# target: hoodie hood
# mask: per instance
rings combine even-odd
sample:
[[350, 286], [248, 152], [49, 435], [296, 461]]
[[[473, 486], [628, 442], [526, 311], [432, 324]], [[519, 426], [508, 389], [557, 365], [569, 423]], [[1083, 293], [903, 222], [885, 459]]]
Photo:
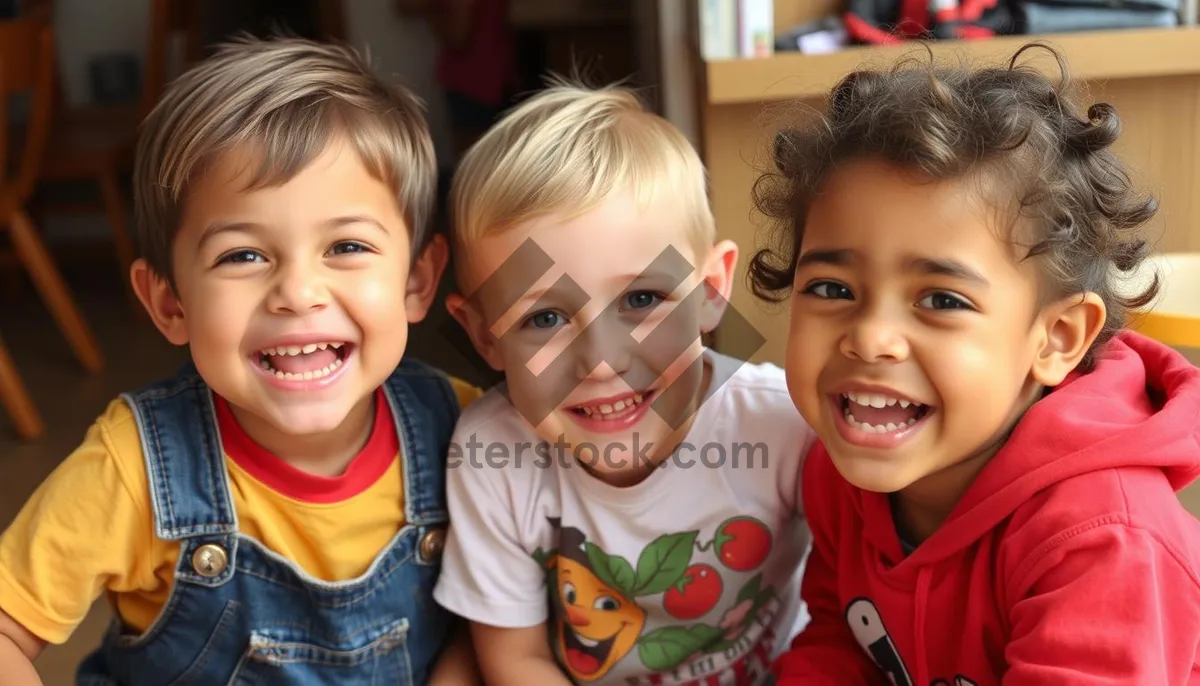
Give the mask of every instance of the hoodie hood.
[[[908, 557], [913, 565], [928, 565], [969, 547], [1043, 488], [1082, 474], [1120, 467], [1160, 468], [1176, 492], [1200, 477], [1200, 370], [1175, 350], [1133, 332], [1123, 330], [1098, 352], [1096, 365], [1090, 373], [1075, 372], [1029, 408], [999, 452], [984, 467], [937, 532]], [[895, 536], [888, 496], [854, 489], [870, 537], [881, 551], [894, 547]]]

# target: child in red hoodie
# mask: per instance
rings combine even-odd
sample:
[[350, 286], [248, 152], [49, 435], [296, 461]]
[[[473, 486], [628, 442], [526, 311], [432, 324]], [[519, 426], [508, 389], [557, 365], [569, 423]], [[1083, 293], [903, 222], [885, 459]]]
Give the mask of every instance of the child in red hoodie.
[[1059, 85], [1018, 63], [1021, 51], [1006, 68], [935, 69], [919, 61], [850, 75], [832, 91], [828, 115], [807, 131], [784, 131], [775, 140], [776, 173], [765, 178], [755, 193], [762, 209], [783, 222], [781, 251], [760, 251], [751, 267], [756, 291], [763, 297], [791, 294], [786, 369], [792, 400], [821, 438], [807, 458], [801, 487], [815, 542], [801, 588], [813, 621], [774, 666], [779, 684], [934, 686], [1057, 684], [1200, 684], [1200, 523], [1183, 509], [1174, 493], [1200, 476], [1200, 370], [1169, 348], [1123, 329], [1129, 311], [1150, 301], [1158, 281], [1129, 279], [1149, 251], [1138, 231], [1156, 213], [1155, 201], [1136, 194], [1112, 148], [1120, 129], [1113, 107], [1098, 103], [1081, 116], [1068, 99], [1065, 62]]

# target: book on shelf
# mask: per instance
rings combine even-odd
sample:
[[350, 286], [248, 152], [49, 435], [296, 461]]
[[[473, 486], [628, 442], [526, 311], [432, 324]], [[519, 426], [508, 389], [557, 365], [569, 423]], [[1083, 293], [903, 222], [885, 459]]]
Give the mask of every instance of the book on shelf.
[[693, 28], [696, 33], [701, 54], [705, 60], [769, 57], [774, 52], [774, 0], [690, 0], [693, 17]]

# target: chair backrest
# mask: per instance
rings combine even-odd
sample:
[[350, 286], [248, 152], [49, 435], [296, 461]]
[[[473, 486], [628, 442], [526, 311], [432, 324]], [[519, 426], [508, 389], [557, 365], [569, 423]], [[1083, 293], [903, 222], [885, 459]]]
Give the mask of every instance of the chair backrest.
[[178, 34], [183, 34], [184, 44], [179, 67], [185, 68], [202, 57], [201, 32], [205, 6], [201, 0], [149, 0], [148, 41], [145, 62], [145, 77], [139, 103], [139, 115], [142, 119], [153, 109], [171, 77], [169, 68], [172, 40]]
[[[55, 52], [53, 31], [49, 23], [42, 17], [29, 17], [0, 22], [0, 185], [15, 184], [17, 200], [22, 202], [28, 199], [36, 183], [49, 132], [53, 108], [55, 80]], [[22, 155], [16, 179], [6, 179], [9, 167], [9, 98], [20, 93], [31, 93], [31, 108], [23, 136]]]

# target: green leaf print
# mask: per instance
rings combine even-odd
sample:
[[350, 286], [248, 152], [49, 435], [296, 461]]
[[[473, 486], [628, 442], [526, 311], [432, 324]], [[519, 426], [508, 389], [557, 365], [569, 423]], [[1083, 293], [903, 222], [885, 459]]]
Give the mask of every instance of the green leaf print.
[[720, 638], [722, 632], [718, 628], [702, 624], [697, 624], [687, 627], [670, 626], [658, 629], [647, 634], [638, 641], [639, 656], [643, 664], [652, 671], [668, 671], [674, 669], [691, 655], [705, 650], [708, 644]]
[[651, 595], [665, 592], [679, 581], [689, 565], [693, 548], [698, 531], [661, 535], [647, 546], [639, 557], [634, 594], [638, 596]]
[[622, 557], [608, 554], [592, 543], [587, 541], [585, 547], [589, 562], [597, 578], [607, 586], [619, 592], [628, 599], [632, 599], [635, 582], [635, 574], [631, 564]]
[[762, 575], [763, 574], [759, 573], [745, 584], [738, 593], [735, 605], [743, 602], [747, 600], [756, 599], [760, 592]]

